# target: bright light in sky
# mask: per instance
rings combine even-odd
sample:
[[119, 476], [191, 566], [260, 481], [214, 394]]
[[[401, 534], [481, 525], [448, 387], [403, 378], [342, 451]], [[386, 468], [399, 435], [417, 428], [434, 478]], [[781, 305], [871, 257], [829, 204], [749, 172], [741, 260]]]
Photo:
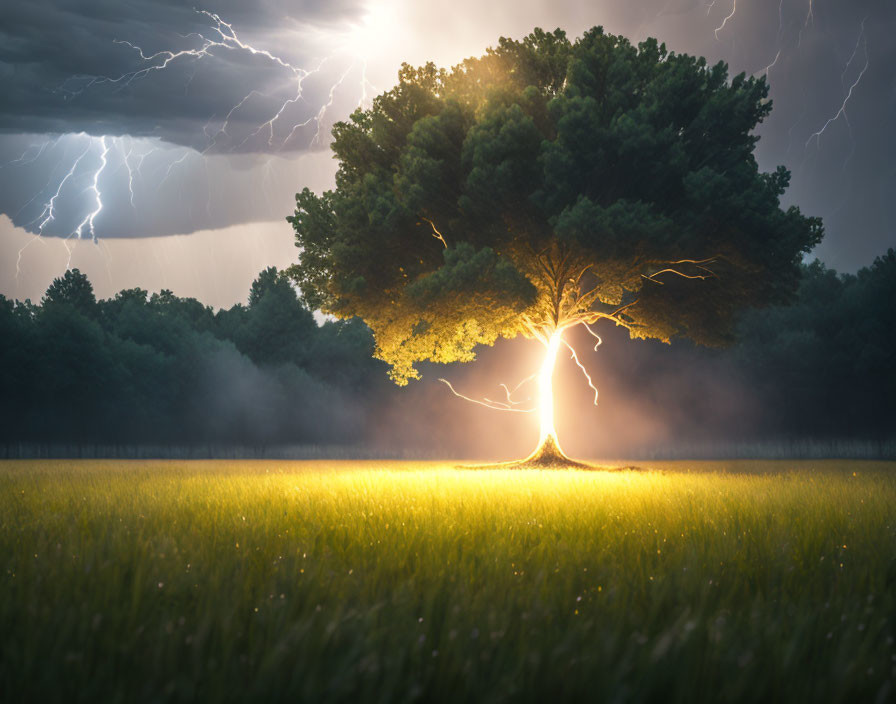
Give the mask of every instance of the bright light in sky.
[[348, 36], [349, 48], [361, 58], [367, 60], [375, 57], [387, 47], [395, 43], [398, 35], [397, 27], [398, 17], [394, 6], [390, 1], [370, 4], [365, 13], [351, 31]]

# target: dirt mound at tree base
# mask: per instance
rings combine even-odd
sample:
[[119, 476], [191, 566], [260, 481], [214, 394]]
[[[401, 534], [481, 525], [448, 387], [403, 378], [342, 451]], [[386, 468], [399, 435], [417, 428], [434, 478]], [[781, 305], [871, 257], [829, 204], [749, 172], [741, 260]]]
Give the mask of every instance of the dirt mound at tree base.
[[576, 469], [588, 471], [645, 471], [642, 467], [631, 465], [619, 467], [594, 465], [574, 460], [565, 455], [559, 447], [553, 437], [549, 436], [541, 446], [530, 456], [522, 460], [480, 465], [459, 465], [458, 469], [475, 469], [479, 470], [496, 469]]
[[472, 465], [456, 465], [456, 469], [473, 470], [496, 470], [500, 469], [523, 470], [554, 469], [558, 470], [571, 469], [586, 471], [603, 471], [610, 472], [633, 471], [652, 471], [648, 468], [635, 465], [613, 466], [591, 464], [570, 460], [564, 460], [553, 463], [536, 463], [524, 460], [499, 463]]

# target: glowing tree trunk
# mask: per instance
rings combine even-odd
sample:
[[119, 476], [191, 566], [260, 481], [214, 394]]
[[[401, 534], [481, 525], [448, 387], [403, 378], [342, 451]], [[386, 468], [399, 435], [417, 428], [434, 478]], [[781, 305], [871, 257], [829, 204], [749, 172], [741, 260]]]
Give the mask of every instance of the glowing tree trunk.
[[548, 340], [546, 354], [539, 371], [537, 380], [540, 426], [540, 433], [539, 444], [533, 453], [524, 461], [526, 465], [546, 466], [569, 465], [574, 463], [562, 451], [559, 444], [555, 427], [554, 412], [553, 376], [558, 352], [562, 342], [562, 331], [555, 331]]

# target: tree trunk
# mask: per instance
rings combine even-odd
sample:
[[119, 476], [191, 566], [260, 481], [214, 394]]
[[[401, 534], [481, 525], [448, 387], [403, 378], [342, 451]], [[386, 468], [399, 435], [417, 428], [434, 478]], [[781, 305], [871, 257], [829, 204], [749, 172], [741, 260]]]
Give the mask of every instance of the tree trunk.
[[538, 401], [540, 424], [539, 446], [544, 446], [550, 438], [553, 445], [557, 446], [554, 416], [554, 396], [552, 383], [557, 356], [562, 340], [562, 332], [554, 332], [548, 341], [546, 354], [539, 371], [537, 379]]
[[538, 405], [536, 409], [539, 415], [540, 431], [539, 441], [535, 450], [525, 459], [514, 461], [472, 467], [484, 469], [498, 468], [507, 469], [562, 469], [566, 468], [595, 469], [590, 465], [572, 460], [562, 450], [557, 439], [554, 416], [553, 374], [560, 346], [564, 344], [562, 338], [562, 331], [555, 330], [547, 341], [545, 357], [537, 375]]
[[561, 449], [554, 435], [550, 435], [544, 439], [532, 454], [520, 463], [522, 466], [537, 468], [549, 468], [572, 467], [582, 466], [581, 464], [570, 459]]
[[571, 459], [562, 450], [557, 439], [554, 417], [554, 409], [553, 376], [558, 352], [562, 342], [562, 331], [553, 332], [548, 344], [546, 354], [538, 375], [538, 385], [540, 425], [540, 437], [538, 447], [525, 459], [513, 465], [518, 467], [545, 468], [582, 467], [586, 466]]

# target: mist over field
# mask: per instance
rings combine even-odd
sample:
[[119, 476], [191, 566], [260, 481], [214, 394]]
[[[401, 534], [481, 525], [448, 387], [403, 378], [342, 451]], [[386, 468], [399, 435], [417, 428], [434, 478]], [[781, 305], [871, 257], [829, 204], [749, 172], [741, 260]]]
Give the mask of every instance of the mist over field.
[[[474, 364], [421, 365], [422, 379], [400, 388], [388, 381], [386, 365], [371, 358], [374, 342], [360, 321], [316, 323], [283, 277], [270, 270], [256, 280], [249, 303], [216, 312], [194, 300], [129, 291], [96, 303], [86, 278], [68, 277], [85, 285], [81, 294], [60, 284], [39, 308], [4, 302], [0, 312], [1, 438], [8, 456], [84, 454], [88, 456], [360, 456], [504, 459], [528, 454], [538, 434], [533, 414], [502, 413], [455, 398], [439, 377], [474, 398], [501, 395], [500, 382], [512, 385], [537, 369], [542, 345], [518, 338], [482, 348]], [[806, 268], [800, 296], [791, 306], [756, 312], [744, 319], [740, 344], [720, 351], [686, 343], [631, 340], [622, 328], [596, 326], [602, 345], [579, 329], [568, 336], [599, 391], [598, 405], [580, 370], [566, 354], [561, 354], [556, 373], [558, 433], [568, 451], [578, 457], [893, 456], [896, 409], [892, 335], [896, 327], [889, 301], [896, 286], [896, 258], [890, 253], [857, 277], [840, 277], [826, 268]]]

